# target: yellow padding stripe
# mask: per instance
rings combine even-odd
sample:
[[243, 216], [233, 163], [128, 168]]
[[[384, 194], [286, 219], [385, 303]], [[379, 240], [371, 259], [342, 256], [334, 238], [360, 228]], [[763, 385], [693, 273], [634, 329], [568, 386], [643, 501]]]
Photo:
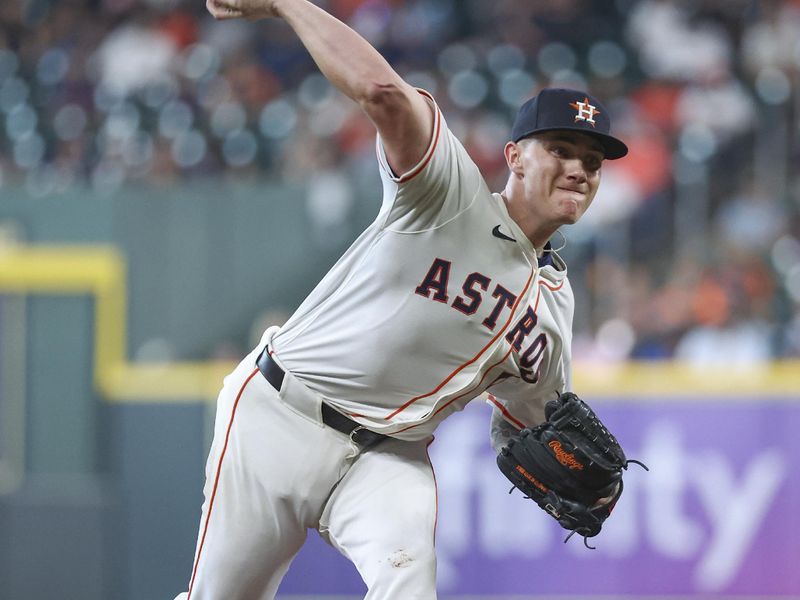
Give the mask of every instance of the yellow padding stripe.
[[664, 397], [679, 399], [696, 399], [700, 397], [714, 397], [722, 401], [738, 399], [782, 397], [786, 399], [800, 400], [800, 361], [780, 361], [743, 367], [732, 367], [721, 364], [711, 365], [699, 365], [677, 362], [662, 361], [658, 362], [633, 362], [617, 364], [577, 364], [574, 370], [573, 387], [577, 393], [588, 396], [606, 396], [610, 398], [631, 398], [642, 399]]
[[24, 294], [89, 294], [95, 299], [94, 383], [98, 388], [103, 389], [102, 380], [111, 367], [126, 363], [126, 336], [127, 312], [126, 264], [124, 259], [114, 246], [39, 246], [4, 248], [0, 253], [0, 292]]
[[160, 400], [177, 401], [192, 401], [216, 399], [218, 393], [222, 386], [224, 377], [234, 369], [235, 363], [219, 362], [183, 362], [148, 364], [143, 363], [115, 365], [102, 379], [103, 390], [109, 400], [115, 402], [126, 402], [130, 403]]

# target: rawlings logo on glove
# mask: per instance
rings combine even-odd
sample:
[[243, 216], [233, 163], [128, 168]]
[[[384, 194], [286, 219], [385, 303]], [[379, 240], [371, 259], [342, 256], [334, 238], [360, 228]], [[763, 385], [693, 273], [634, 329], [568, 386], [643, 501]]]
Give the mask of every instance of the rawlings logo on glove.
[[606, 428], [588, 405], [572, 393], [565, 393], [545, 406], [545, 421], [534, 428], [524, 429], [517, 435], [512, 437], [497, 457], [498, 467], [512, 483], [571, 532], [566, 539], [577, 533], [584, 536], [584, 543], [591, 548], [586, 539], [598, 534], [623, 492], [622, 473], [631, 462], [648, 468], [638, 461], [628, 460], [616, 439]]
[[563, 465], [572, 469], [579, 470], [583, 470], [583, 465], [576, 459], [574, 455], [567, 452], [562, 449], [561, 441], [554, 440], [549, 442], [548, 446], [553, 449], [557, 460]]

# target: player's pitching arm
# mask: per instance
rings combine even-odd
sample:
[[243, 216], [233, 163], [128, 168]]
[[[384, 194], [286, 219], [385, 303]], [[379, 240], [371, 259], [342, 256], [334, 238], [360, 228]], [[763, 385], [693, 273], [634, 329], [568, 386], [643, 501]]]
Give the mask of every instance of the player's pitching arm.
[[429, 144], [433, 128], [433, 109], [418, 92], [401, 78], [375, 48], [350, 27], [307, 0], [206, 0], [207, 9], [215, 18], [221, 20], [240, 18], [255, 20], [266, 18], [281, 18], [292, 28], [311, 55], [322, 73], [335, 87], [359, 104], [378, 130], [390, 165], [396, 174], [402, 174], [414, 167], [423, 156]]

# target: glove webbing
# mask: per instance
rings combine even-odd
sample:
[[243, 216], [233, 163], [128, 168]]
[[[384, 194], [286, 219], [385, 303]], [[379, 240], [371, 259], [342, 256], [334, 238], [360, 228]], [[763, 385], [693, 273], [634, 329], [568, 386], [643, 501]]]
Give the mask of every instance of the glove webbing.
[[[573, 393], [565, 393], [556, 401], [549, 401], [545, 408], [545, 417], [554, 429], [562, 431], [575, 446], [581, 446], [585, 450], [589, 450], [582, 441], [589, 440], [592, 444], [592, 449], [597, 451], [596, 456], [590, 456], [605, 469], [625, 468], [628, 462], [622, 449], [617, 440], [602, 423], [591, 408]], [[577, 432], [577, 439], [573, 431]]]

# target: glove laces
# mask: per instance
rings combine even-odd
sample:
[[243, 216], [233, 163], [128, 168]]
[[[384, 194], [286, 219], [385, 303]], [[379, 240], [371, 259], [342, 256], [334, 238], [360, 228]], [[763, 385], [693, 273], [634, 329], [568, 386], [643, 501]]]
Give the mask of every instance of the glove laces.
[[566, 544], [571, 537], [577, 533], [583, 537], [583, 542], [586, 548], [592, 550], [596, 550], [596, 546], [591, 546], [588, 542], [589, 537], [577, 529], [570, 532], [565, 538], [563, 543]]
[[637, 465], [644, 469], [645, 471], [649, 472], [649, 468], [641, 461], [633, 459], [626, 459], [626, 461], [623, 467], [623, 468], [627, 470], [628, 465], [632, 463]]

